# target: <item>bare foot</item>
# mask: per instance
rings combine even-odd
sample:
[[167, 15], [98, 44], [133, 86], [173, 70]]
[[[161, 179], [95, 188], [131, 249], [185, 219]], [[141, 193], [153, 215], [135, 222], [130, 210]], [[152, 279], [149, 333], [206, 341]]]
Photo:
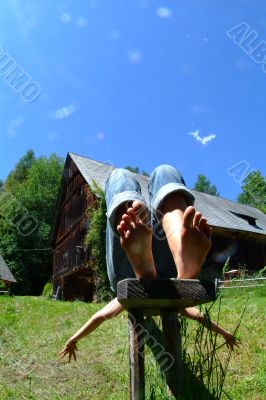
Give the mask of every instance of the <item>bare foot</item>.
[[195, 208], [190, 206], [185, 211], [183, 219], [183, 225], [181, 228], [179, 240], [180, 242], [180, 248], [176, 255], [176, 260], [178, 267], [178, 277], [182, 279], [196, 278], [200, 271], [202, 264], [203, 264], [211, 246], [211, 228], [207, 223], [207, 219], [203, 217], [200, 212], [195, 212]]
[[120, 236], [120, 243], [129, 260], [132, 265], [137, 278], [147, 278], [156, 279], [156, 271], [152, 251], [152, 229], [149, 222], [149, 212], [145, 205], [139, 201], [134, 201], [131, 208], [128, 209], [126, 214], [123, 214], [122, 218], [117, 228], [117, 230]]
[[189, 206], [185, 211], [182, 217], [180, 219], [180, 212], [171, 212], [167, 215], [165, 225], [167, 222], [167, 228], [166, 233], [170, 249], [171, 249], [177, 269], [179, 279], [191, 279], [196, 278], [211, 246], [211, 228], [208, 224], [206, 218], [204, 218], [200, 212], [196, 212], [194, 207]]

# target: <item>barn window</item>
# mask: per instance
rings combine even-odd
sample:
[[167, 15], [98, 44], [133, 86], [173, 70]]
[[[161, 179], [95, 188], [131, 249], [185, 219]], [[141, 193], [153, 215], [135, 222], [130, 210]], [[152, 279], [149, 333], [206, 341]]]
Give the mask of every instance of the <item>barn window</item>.
[[256, 223], [256, 218], [251, 216], [239, 213], [238, 213], [231, 211], [230, 211], [232, 214], [248, 222], [251, 226], [256, 227], [258, 227]]

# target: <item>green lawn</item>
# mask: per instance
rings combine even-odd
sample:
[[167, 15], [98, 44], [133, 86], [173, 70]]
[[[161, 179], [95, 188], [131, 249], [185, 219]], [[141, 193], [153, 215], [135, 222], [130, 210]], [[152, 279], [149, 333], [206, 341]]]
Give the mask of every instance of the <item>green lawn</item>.
[[[128, 396], [127, 320], [125, 313], [105, 323], [89, 337], [83, 339], [78, 345], [79, 349], [77, 362], [67, 364], [58, 360], [57, 354], [69, 336], [77, 330], [101, 305], [76, 302], [72, 303], [51, 301], [40, 297], [18, 297], [10, 298], [1, 296], [0, 301], [0, 400], [15, 399], [66, 400], [85, 399], [126, 400]], [[265, 337], [266, 289], [255, 290], [231, 289], [223, 292], [220, 322], [225, 328], [234, 330], [249, 295], [247, 307], [238, 333], [244, 345], [235, 351], [231, 360], [225, 384], [225, 390], [232, 400], [261, 400], [266, 398], [266, 346]], [[147, 375], [147, 399], [171, 399], [156, 388], [161, 385], [154, 373], [153, 363], [148, 356]], [[220, 350], [222, 358], [226, 359], [228, 352], [224, 345]], [[218, 301], [212, 309], [212, 318], [217, 317]], [[189, 322], [189, 330], [195, 329], [195, 322]], [[154, 392], [153, 397], [149, 393]], [[227, 398], [224, 394], [223, 399]]]

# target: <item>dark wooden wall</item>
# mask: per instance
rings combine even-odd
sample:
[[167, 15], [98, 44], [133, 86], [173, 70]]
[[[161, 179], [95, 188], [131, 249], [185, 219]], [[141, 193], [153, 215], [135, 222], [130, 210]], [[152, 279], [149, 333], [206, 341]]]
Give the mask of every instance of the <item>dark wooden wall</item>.
[[[93, 289], [92, 284], [92, 271], [88, 269], [87, 262], [90, 256], [90, 251], [84, 244], [84, 239], [88, 225], [88, 218], [86, 214], [87, 208], [95, 203], [95, 197], [90, 190], [86, 182], [70, 158], [65, 166], [61, 195], [61, 201], [58, 207], [58, 213], [56, 225], [54, 233], [53, 276], [54, 286], [62, 285], [65, 299], [82, 298], [91, 298]], [[74, 283], [70, 284], [70, 280], [79, 282], [80, 285]]]
[[214, 227], [214, 232], [212, 238], [212, 247], [206, 259], [205, 265], [202, 269], [201, 277], [204, 278], [213, 279], [221, 277], [224, 264], [230, 256], [229, 265], [229, 269], [239, 269], [240, 267], [244, 267], [248, 270], [250, 274], [257, 271], [266, 265], [266, 240], [262, 238], [258, 238], [253, 234], [249, 235], [248, 232], [240, 234], [239, 232], [233, 232], [228, 230], [224, 230], [220, 228], [217, 231]]

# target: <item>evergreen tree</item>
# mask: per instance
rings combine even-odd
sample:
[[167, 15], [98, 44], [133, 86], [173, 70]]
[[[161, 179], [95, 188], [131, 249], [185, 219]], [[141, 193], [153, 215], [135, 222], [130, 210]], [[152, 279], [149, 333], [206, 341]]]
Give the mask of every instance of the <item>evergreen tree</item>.
[[249, 173], [246, 177], [243, 182], [242, 189], [242, 193], [238, 194], [237, 201], [240, 203], [250, 205], [255, 207], [261, 210], [262, 212], [266, 213], [266, 178], [262, 175], [260, 171], [256, 170]]
[[134, 173], [143, 175], [148, 177], [150, 175], [144, 170], [140, 170], [140, 168], [139, 167], [125, 166], [124, 168]]
[[199, 174], [197, 178], [197, 180], [195, 184], [194, 189], [200, 192], [201, 192], [217, 196], [221, 195], [220, 194], [217, 190], [217, 189], [216, 185], [211, 184], [210, 180], [206, 178], [206, 176], [202, 174]]
[[5, 182], [5, 186], [6, 190], [15, 193], [18, 185], [22, 183], [27, 177], [27, 174], [29, 170], [32, 166], [36, 158], [33, 150], [28, 150], [26, 154], [19, 161], [16, 165], [14, 170], [10, 172]]

